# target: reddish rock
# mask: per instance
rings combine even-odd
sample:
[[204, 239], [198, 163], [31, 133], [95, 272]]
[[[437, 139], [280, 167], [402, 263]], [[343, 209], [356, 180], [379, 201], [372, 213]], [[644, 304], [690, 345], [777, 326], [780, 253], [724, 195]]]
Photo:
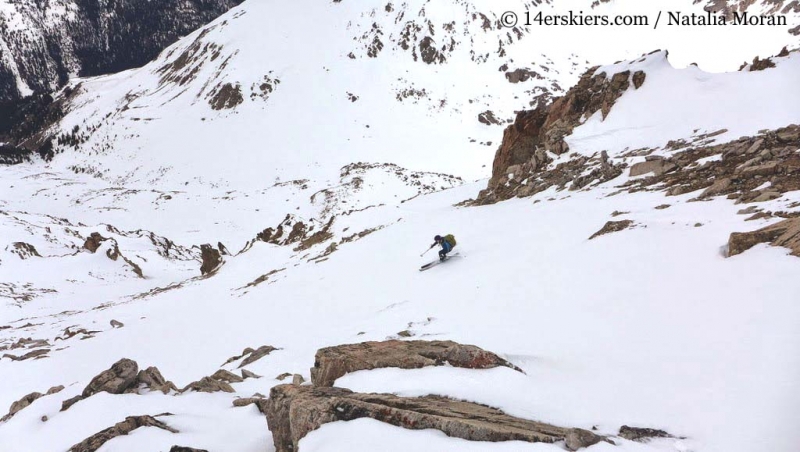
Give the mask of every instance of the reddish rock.
[[311, 371], [312, 383], [316, 386], [332, 386], [339, 377], [351, 372], [380, 368], [393, 367], [411, 369], [448, 364], [457, 367], [476, 369], [484, 369], [505, 366], [521, 372], [517, 367], [493, 353], [472, 345], [464, 345], [449, 341], [408, 341], [390, 340], [381, 342], [368, 342], [330, 347], [318, 350], [315, 357], [315, 364]]
[[[479, 196], [477, 203], [482, 204], [490, 203], [520, 195], [520, 187], [515, 186], [507, 190], [508, 175], [512, 167], [517, 169], [513, 172], [517, 178], [524, 179], [530, 175], [535, 175], [545, 170], [549, 162], [548, 151], [557, 154], [564, 154], [570, 149], [564, 140], [584, 119], [600, 111], [604, 120], [616, 101], [631, 85], [631, 71], [624, 71], [608, 77], [606, 73], [595, 74], [597, 67], [586, 72], [575, 86], [562, 97], [556, 99], [549, 105], [541, 105], [534, 110], [518, 112], [515, 122], [504, 130], [503, 140], [495, 156], [492, 175], [487, 188]], [[634, 74], [634, 84], [637, 89], [644, 83], [645, 75], [642, 71]], [[527, 190], [521, 195], [528, 195], [537, 190]], [[616, 171], [608, 174], [620, 174]]]

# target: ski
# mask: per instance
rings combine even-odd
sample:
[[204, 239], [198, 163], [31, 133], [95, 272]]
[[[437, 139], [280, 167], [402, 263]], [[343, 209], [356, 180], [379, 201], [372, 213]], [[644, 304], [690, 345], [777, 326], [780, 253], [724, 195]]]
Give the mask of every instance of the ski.
[[459, 257], [459, 253], [454, 253], [447, 256], [446, 256], [444, 260], [440, 260], [438, 259], [434, 261], [427, 263], [420, 267], [419, 271], [424, 271], [429, 269], [435, 266], [445, 262], [454, 257]]

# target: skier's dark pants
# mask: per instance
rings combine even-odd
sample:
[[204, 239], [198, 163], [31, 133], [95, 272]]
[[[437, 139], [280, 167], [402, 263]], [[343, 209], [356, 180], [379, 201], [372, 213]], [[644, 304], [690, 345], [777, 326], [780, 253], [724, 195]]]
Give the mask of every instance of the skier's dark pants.
[[442, 249], [439, 251], [439, 255], [440, 259], [444, 259], [444, 258], [448, 252], [449, 253], [452, 249], [453, 248], [447, 241], [443, 241], [442, 245]]

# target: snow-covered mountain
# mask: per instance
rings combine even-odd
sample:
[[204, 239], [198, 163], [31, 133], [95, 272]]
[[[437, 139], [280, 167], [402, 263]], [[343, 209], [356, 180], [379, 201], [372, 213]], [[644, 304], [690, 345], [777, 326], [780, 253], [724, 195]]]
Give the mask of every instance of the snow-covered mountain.
[[192, 0], [188, 1], [162, 0], [144, 2], [127, 0], [109, 2], [93, 0], [3, 0], [0, 4], [0, 102], [13, 101], [32, 94], [45, 94], [60, 89], [70, 77], [99, 75], [117, 72], [146, 64], [167, 46], [241, 2], [241, 0]]
[[[550, 3], [512, 1], [276, 2], [247, 1], [170, 46], [142, 68], [70, 81], [40, 115], [11, 143], [22, 163], [0, 167], [0, 404], [11, 409], [0, 421], [0, 451], [230, 451], [558, 451], [579, 449], [600, 452], [795, 452], [800, 401], [798, 347], [800, 238], [800, 53], [787, 26], [756, 40], [733, 29], [705, 32], [730, 39], [725, 53], [713, 38], [688, 43], [667, 32], [627, 30], [629, 45], [615, 46], [615, 31], [502, 27], [497, 21], [505, 10], [579, 8], [608, 13], [656, 11], [637, 2]], [[420, 273], [419, 266], [437, 258], [428, 249], [434, 234], [455, 234], [458, 256]], [[679, 7], [701, 12], [708, 4], [684, 0]], [[773, 4], [744, 2], [753, 11]]]
[[[54, 163], [123, 183], [166, 180], [195, 182], [199, 174], [186, 163], [199, 160], [215, 171], [202, 177], [216, 183], [222, 180], [263, 183], [264, 179], [309, 177], [313, 167], [337, 169], [354, 161], [393, 162], [405, 167], [463, 174], [493, 152], [493, 128], [513, 119], [513, 112], [563, 92], [588, 64], [571, 54], [558, 63], [541, 56], [537, 65], [516, 44], [528, 34], [524, 30], [503, 28], [493, 10], [484, 12], [469, 3], [433, 3], [417, 1], [387, 8], [366, 7], [364, 3], [300, 3], [291, 8], [271, 2], [245, 4], [165, 51], [158, 59], [140, 70], [80, 82], [69, 92], [65, 116], [53, 138], [54, 153], [62, 153]], [[315, 22], [314, 33], [297, 31], [296, 22]], [[143, 164], [137, 169], [127, 164], [134, 155]], [[457, 160], [449, 157], [452, 148], [461, 148]], [[240, 157], [252, 161], [245, 169], [238, 164]]]

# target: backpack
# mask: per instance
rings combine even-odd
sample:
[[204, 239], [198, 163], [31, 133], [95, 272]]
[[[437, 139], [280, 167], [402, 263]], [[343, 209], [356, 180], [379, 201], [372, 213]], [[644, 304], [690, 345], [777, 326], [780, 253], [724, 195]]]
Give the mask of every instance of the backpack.
[[449, 234], [444, 237], [444, 240], [448, 242], [451, 246], [451, 247], [455, 247], [456, 245], [456, 240], [452, 234]]

